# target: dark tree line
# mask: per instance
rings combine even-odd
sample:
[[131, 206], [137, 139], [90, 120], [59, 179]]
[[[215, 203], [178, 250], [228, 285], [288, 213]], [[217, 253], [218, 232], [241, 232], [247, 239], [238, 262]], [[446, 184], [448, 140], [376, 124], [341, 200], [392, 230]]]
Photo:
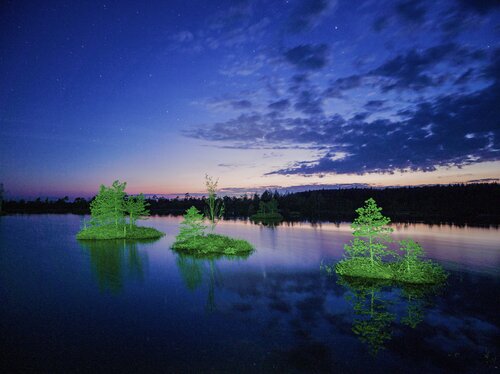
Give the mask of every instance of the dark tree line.
[[[278, 202], [279, 212], [288, 220], [311, 220], [350, 221], [355, 218], [355, 209], [363, 205], [364, 201], [371, 197], [383, 208], [383, 213], [395, 221], [423, 221], [431, 223], [444, 222], [479, 224], [500, 224], [500, 186], [497, 182], [489, 184], [479, 184], [390, 188], [381, 189], [369, 188], [322, 190], [282, 194], [275, 191], [266, 191], [260, 195], [233, 197], [224, 196], [224, 214], [225, 218], [238, 217], [247, 217], [257, 212], [261, 201], [268, 202], [274, 199]], [[3, 208], [6, 213], [65, 213], [88, 214], [91, 199], [77, 198], [72, 201], [66, 197], [53, 201], [38, 199], [32, 201], [18, 200], [4, 201]], [[205, 205], [205, 198], [196, 198], [187, 194], [182, 198], [178, 197], [171, 199], [153, 196], [147, 200], [151, 214], [182, 214], [193, 205], [201, 211]]]

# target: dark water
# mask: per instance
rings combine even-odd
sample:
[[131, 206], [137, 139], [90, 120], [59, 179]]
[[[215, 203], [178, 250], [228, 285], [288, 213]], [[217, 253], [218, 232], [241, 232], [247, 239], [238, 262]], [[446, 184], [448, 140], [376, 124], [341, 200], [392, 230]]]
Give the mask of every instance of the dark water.
[[258, 250], [249, 257], [237, 259], [198, 259], [180, 256], [168, 249], [178, 229], [179, 218], [164, 217], [152, 218], [146, 223], [167, 232], [167, 237], [153, 243], [107, 242], [81, 244], [74, 239], [82, 218], [74, 215], [0, 216], [0, 372], [156, 372], [160, 373], [179, 372], [206, 373], [211, 372], [386, 372], [422, 373], [445, 372], [497, 372], [500, 361], [498, 349], [499, 328], [500, 230], [419, 225], [395, 226], [395, 239], [412, 236], [426, 248], [430, 257], [438, 261], [451, 272], [448, 284], [440, 288], [402, 288], [389, 285], [346, 282], [319, 272], [321, 261], [329, 263], [341, 258], [343, 245], [351, 238], [349, 226], [299, 224], [269, 228], [242, 222], [225, 222], [218, 227], [218, 232], [249, 240]]

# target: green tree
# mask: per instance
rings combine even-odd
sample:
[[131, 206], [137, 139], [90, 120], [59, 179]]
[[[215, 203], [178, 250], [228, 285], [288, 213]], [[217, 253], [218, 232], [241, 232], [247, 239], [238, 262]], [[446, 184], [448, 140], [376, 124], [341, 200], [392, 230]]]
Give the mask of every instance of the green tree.
[[204, 218], [202, 214], [198, 210], [198, 209], [193, 206], [187, 210], [184, 216], [184, 220], [180, 223], [180, 231], [176, 239], [177, 242], [183, 242], [195, 237], [204, 235], [204, 230], [206, 229], [206, 225], [204, 223]]
[[358, 238], [353, 239], [355, 240], [350, 241], [350, 243], [345, 245], [344, 249], [348, 257], [352, 258], [359, 257], [366, 257], [369, 252], [368, 244], [365, 240]]
[[263, 215], [268, 213], [267, 204], [266, 202], [262, 201], [260, 201], [259, 204], [259, 208], [257, 214]]
[[111, 187], [112, 195], [111, 195], [113, 206], [113, 219], [116, 227], [123, 221], [124, 213], [124, 201], [126, 194], [125, 195], [126, 182], [121, 183], [117, 180], [113, 182]]
[[409, 273], [411, 273], [412, 269], [424, 254], [423, 249], [420, 244], [416, 242], [412, 239], [404, 239], [399, 242], [401, 246], [400, 247], [400, 251], [404, 253], [403, 259], [403, 263], [405, 266], [405, 270]]
[[136, 196], [128, 196], [124, 203], [124, 211], [128, 214], [129, 218], [129, 224], [131, 228], [135, 224], [138, 219], [146, 219], [146, 217], [150, 215], [150, 211], [146, 208], [151, 204], [147, 203], [143, 194], [142, 193]]
[[277, 214], [278, 212], [278, 201], [273, 198], [267, 202], [261, 200], [259, 203], [259, 209], [257, 214], [266, 215], [270, 215]]
[[210, 223], [210, 227], [212, 232], [214, 231], [215, 227], [218, 222], [222, 217], [224, 213], [224, 204], [222, 200], [217, 198], [218, 179], [214, 181], [210, 176], [206, 175], [205, 178], [208, 195], [206, 202], [207, 204], [206, 215]]
[[100, 225], [114, 223], [117, 229], [119, 224], [123, 222], [124, 212], [124, 202], [126, 182], [121, 183], [117, 180], [113, 182], [112, 187], [101, 186], [98, 194], [90, 204], [91, 216], [91, 223], [95, 225]]
[[101, 185], [98, 193], [95, 197], [90, 203], [91, 221], [90, 221], [92, 225], [102, 225], [107, 224], [112, 222], [113, 218], [113, 208], [112, 201], [111, 197], [112, 193], [110, 188], [103, 185]]
[[368, 256], [373, 267], [375, 261], [380, 261], [382, 257], [390, 253], [387, 249], [386, 242], [391, 242], [390, 234], [394, 230], [387, 225], [390, 223], [390, 218], [383, 216], [381, 213], [382, 208], [378, 207], [374, 199], [371, 198], [365, 201], [365, 205], [357, 210], [358, 216], [351, 225], [354, 235], [356, 239], [349, 244], [351, 245], [346, 245], [345, 249], [348, 254], [354, 253], [358, 256]]

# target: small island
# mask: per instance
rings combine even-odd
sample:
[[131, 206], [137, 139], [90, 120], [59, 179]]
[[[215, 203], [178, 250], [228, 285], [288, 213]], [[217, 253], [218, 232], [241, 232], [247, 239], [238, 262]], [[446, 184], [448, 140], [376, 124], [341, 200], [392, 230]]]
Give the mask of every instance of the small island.
[[259, 206], [257, 213], [250, 216], [250, 220], [257, 222], [261, 222], [265, 224], [268, 223], [278, 223], [283, 220], [283, 216], [279, 213], [278, 208], [278, 201], [273, 198], [269, 201], [260, 201]]
[[164, 233], [150, 227], [144, 227], [136, 225], [137, 220], [146, 218], [150, 214], [147, 208], [148, 204], [145, 200], [144, 195], [130, 196], [125, 193], [126, 182], [120, 183], [118, 180], [113, 182], [112, 186], [108, 187], [101, 185], [98, 195], [94, 198], [90, 205], [91, 215], [91, 221], [87, 224], [84, 220], [84, 226], [76, 235], [77, 239], [84, 240], [134, 239], [156, 239], [164, 236]]
[[355, 238], [348, 244], [344, 246], [345, 258], [333, 266], [321, 266], [329, 273], [335, 272], [340, 276], [359, 278], [390, 280], [394, 282], [417, 284], [437, 284], [446, 280], [447, 274], [441, 266], [429, 260], [423, 260], [424, 250], [420, 245], [412, 239], [406, 239], [399, 242], [399, 250], [388, 249], [387, 244], [393, 242], [390, 236], [393, 230], [389, 225], [390, 219], [381, 214], [382, 208], [378, 207], [374, 199], [370, 198], [365, 202], [365, 206], [356, 210], [358, 216], [351, 225]]
[[[245, 240], [232, 238], [214, 233], [215, 226], [222, 217], [224, 212], [224, 205], [222, 201], [217, 198], [217, 188], [218, 180], [214, 181], [207, 174], [206, 179], [206, 184], [208, 192], [206, 215], [201, 214], [197, 208], [193, 206], [187, 210], [181, 223], [180, 231], [171, 247], [176, 251], [199, 256], [214, 255], [240, 255], [249, 254], [254, 251], [253, 246]], [[208, 219], [211, 233], [206, 234], [207, 225], [204, 224], [206, 218]]]

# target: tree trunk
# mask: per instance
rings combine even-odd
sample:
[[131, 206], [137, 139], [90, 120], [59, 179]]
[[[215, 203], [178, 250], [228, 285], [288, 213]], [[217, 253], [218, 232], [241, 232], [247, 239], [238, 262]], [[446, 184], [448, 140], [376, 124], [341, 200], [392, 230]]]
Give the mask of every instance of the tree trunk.
[[371, 264], [373, 267], [374, 261], [374, 257], [372, 245], [372, 236], [369, 236], [369, 246], [370, 254]]

